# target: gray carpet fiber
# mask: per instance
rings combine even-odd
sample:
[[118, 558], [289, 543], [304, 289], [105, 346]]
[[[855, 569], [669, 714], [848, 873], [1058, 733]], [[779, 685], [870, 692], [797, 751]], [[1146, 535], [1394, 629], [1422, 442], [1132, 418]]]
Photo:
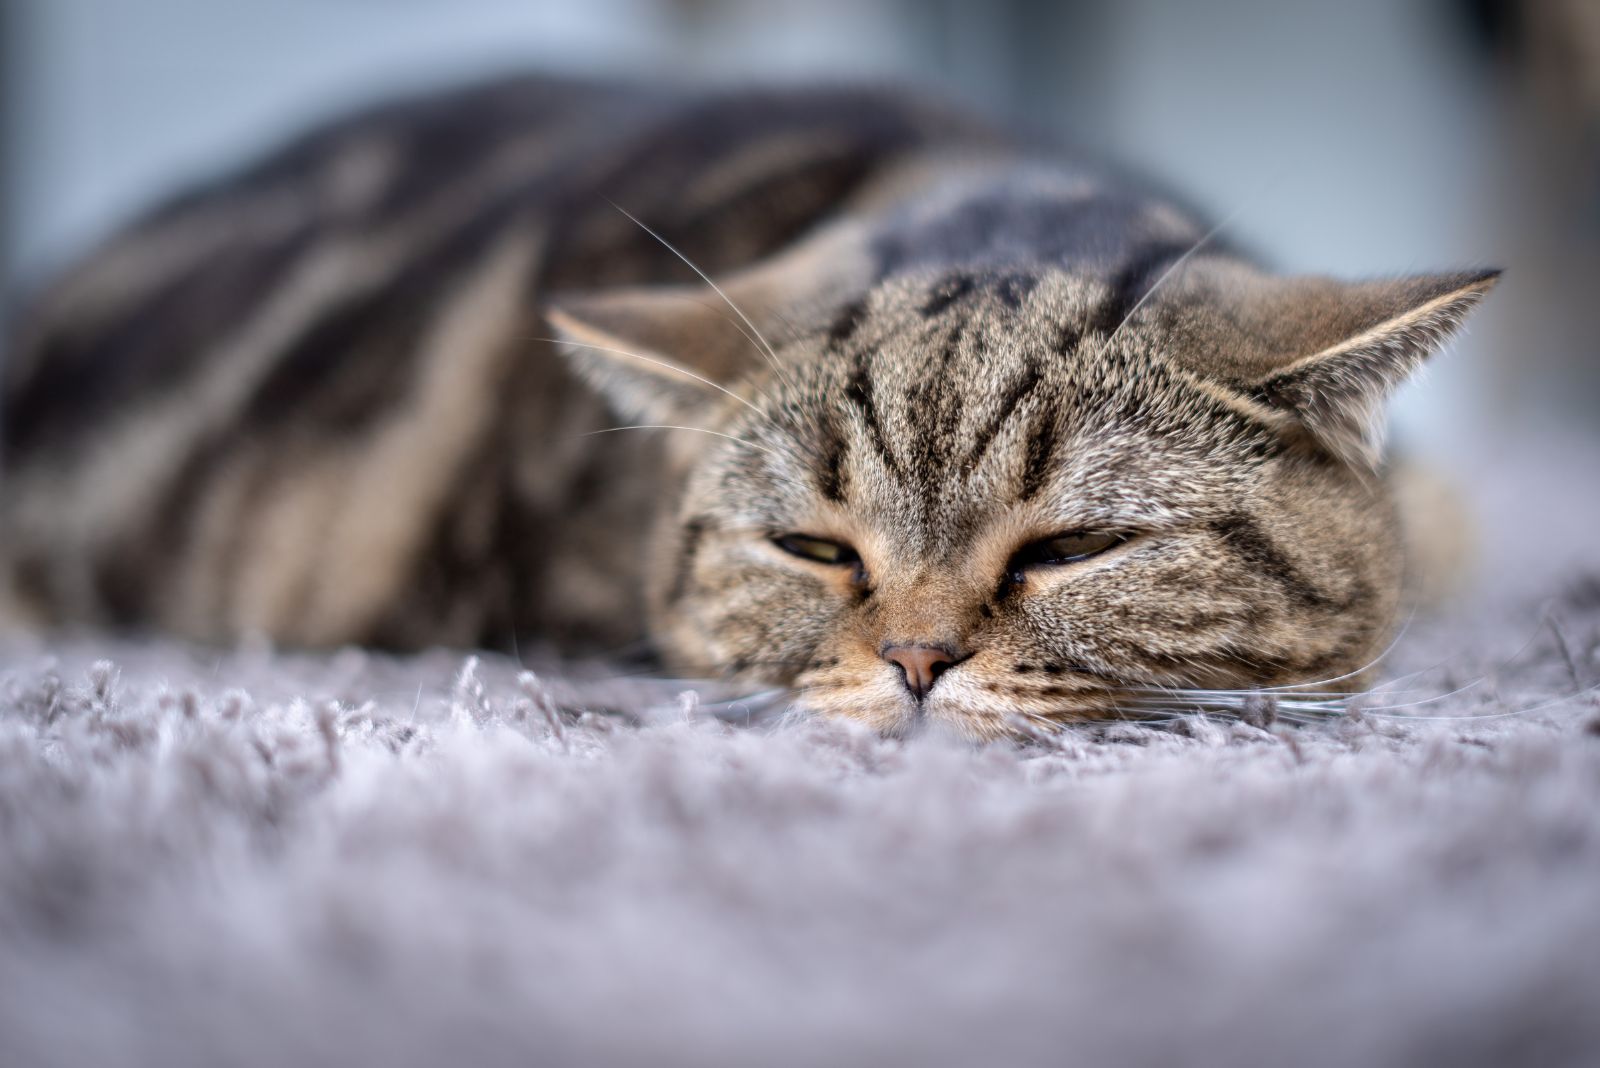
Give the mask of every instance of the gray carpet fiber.
[[1600, 1063], [1600, 699], [1584, 689], [1600, 681], [1600, 570], [1572, 565], [1410, 630], [1384, 667], [1392, 681], [1361, 713], [1305, 727], [1199, 719], [1173, 730], [1130, 726], [1072, 732], [1032, 746], [969, 749], [931, 738], [900, 744], [824, 723], [726, 724], [672, 686], [446, 652], [396, 659], [350, 651], [318, 657], [84, 636], [11, 640], [0, 653], [0, 1065], [903, 1064], [1574, 1065]]

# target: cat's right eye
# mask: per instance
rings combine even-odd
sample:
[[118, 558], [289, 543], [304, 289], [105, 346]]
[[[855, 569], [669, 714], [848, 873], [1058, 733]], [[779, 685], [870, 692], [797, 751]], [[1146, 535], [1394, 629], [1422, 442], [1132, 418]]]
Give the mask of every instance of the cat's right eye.
[[854, 549], [847, 545], [826, 539], [799, 534], [786, 534], [772, 538], [775, 545], [792, 555], [818, 563], [843, 566], [859, 564], [860, 558]]
[[1122, 533], [1083, 531], [1079, 530], [1061, 534], [1029, 544], [1014, 554], [1007, 566], [1008, 582], [1020, 585], [1027, 569], [1039, 565], [1059, 565], [1075, 563], [1098, 555], [1128, 540], [1130, 535]]

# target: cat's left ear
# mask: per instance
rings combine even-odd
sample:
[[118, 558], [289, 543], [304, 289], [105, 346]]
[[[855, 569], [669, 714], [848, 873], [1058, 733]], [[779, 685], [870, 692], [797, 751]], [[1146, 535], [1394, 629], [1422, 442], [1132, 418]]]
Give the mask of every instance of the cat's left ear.
[[562, 344], [571, 365], [625, 417], [653, 423], [696, 423], [713, 407], [734, 401], [723, 389], [738, 394], [737, 383], [763, 356], [750, 331], [731, 310], [715, 306], [716, 294], [689, 287], [649, 287], [558, 297], [545, 310], [545, 318]]
[[[1294, 414], [1322, 445], [1351, 464], [1376, 466], [1382, 453], [1385, 402], [1394, 389], [1411, 376], [1428, 356], [1447, 339], [1498, 280], [1498, 269], [1460, 274], [1416, 277], [1340, 285], [1334, 312], [1322, 292], [1319, 301], [1301, 303], [1300, 314], [1319, 304], [1327, 311], [1306, 326], [1301, 336], [1315, 338], [1324, 347], [1279, 367], [1248, 384], [1253, 399]], [[1339, 331], [1336, 341], [1326, 336], [1333, 330]]]

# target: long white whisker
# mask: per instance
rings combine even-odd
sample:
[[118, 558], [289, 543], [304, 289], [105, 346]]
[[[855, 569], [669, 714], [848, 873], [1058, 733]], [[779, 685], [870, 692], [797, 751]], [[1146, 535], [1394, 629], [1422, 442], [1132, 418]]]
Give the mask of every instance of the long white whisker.
[[[1600, 693], [1600, 684], [1580, 689], [1570, 694], [1534, 705], [1500, 712], [1459, 715], [1417, 715], [1400, 711], [1452, 697], [1487, 681], [1485, 676], [1450, 692], [1415, 702], [1366, 708], [1358, 706], [1353, 710], [1343, 707], [1344, 702], [1309, 702], [1288, 698], [1272, 699], [1271, 706], [1278, 718], [1303, 725], [1355, 715], [1400, 722], [1453, 722], [1500, 719], [1532, 714], [1567, 703], [1576, 699]], [[1205, 711], [1236, 717], [1243, 708], [1243, 701], [1197, 701], [1186, 704], [1182, 701], [1134, 696], [1131, 702], [1136, 710], [1153, 714], [1178, 715], [1174, 710], [1201, 708]]]
[[793, 388], [793, 384], [787, 377], [773, 348], [751, 320], [705, 272], [678, 249], [624, 208], [614, 202], [607, 201], [617, 210], [689, 267], [734, 311], [760, 342], [765, 356], [778, 375]]
[[1107, 344], [1116, 337], [1136, 313], [1169, 278], [1263, 196], [1270, 188], [1283, 178], [1286, 168], [1280, 168], [1231, 212], [1203, 235], [1176, 261], [1165, 270], [1133, 306], [1107, 338]]
[[794, 687], [773, 687], [767, 689], [753, 692], [712, 702], [704, 702], [701, 707], [715, 707], [743, 703], [756, 703], [769, 702], [784, 695], [798, 692]]
[[669, 362], [618, 348], [576, 342], [563, 339], [544, 337], [531, 337], [530, 340], [611, 353], [629, 357], [687, 377], [720, 392], [744, 405], [752, 411], [764, 417], [764, 413], [747, 399], [723, 386], [692, 371]]
[[[673, 298], [695, 303], [729, 324], [733, 328], [747, 341], [756, 352], [765, 358], [765, 353], [757, 339], [737, 320], [720, 309], [714, 307], [708, 303], [689, 296], [678, 295]], [[756, 395], [769, 404], [773, 403], [770, 396], [752, 385]]]
[[[1160, 687], [1128, 686], [1122, 688], [1131, 693], [1169, 694], [1178, 696], [1247, 698], [1252, 697], [1272, 698], [1277, 695], [1277, 691], [1261, 688], [1217, 689], [1194, 687]], [[1336, 700], [1368, 695], [1374, 692], [1370, 690], [1354, 690], [1348, 691], [1319, 690], [1315, 691], [1301, 691], [1281, 696], [1296, 698]], [[1396, 695], [1426, 691], [1415, 690], [1387, 691]]]
[[1412, 720], [1424, 722], [1441, 721], [1481, 720], [1505, 718], [1536, 713], [1571, 701], [1582, 697], [1600, 693], [1600, 683], [1558, 698], [1539, 704], [1503, 712], [1456, 716], [1433, 716], [1387, 715], [1378, 714], [1378, 718], [1383, 718], [1404, 721]]
[[1165, 282], [1198, 253], [1226, 227], [1232, 223], [1246, 208], [1241, 206], [1206, 232], [1184, 253], [1165, 270], [1129, 310], [1107, 338], [1106, 345], [1110, 343]]
[[1360, 714], [1365, 714], [1404, 709], [1435, 703], [1471, 690], [1488, 682], [1488, 676], [1481, 676], [1453, 690], [1413, 701], [1396, 704], [1364, 706], [1357, 702], [1356, 707]]
[[[1371, 689], [1371, 693], [1411, 692], [1409, 691], [1391, 691], [1387, 688], [1397, 683], [1429, 674], [1445, 666], [1460, 654], [1452, 654], [1427, 667], [1386, 681]], [[1542, 621], [1536, 624], [1531, 633], [1517, 649], [1497, 665], [1497, 670], [1515, 662], [1538, 638], [1543, 629]]]
[[[737, 320], [723, 311], [705, 302], [689, 296], [676, 294], [671, 298], [696, 304], [709, 312], [717, 316], [738, 331], [741, 335], [758, 353], [765, 356], [758, 340]], [[784, 323], [788, 323], [788, 319], [784, 319]]]
[[[1344, 681], [1362, 674], [1379, 664], [1390, 656], [1408, 632], [1416, 616], [1417, 608], [1414, 603], [1408, 613], [1407, 618], [1394, 637], [1380, 653], [1365, 664], [1345, 674], [1325, 679], [1261, 688], [1263, 693], [1284, 693], [1296, 691], [1309, 687], [1320, 687]], [[1411, 676], [1402, 676], [1395, 682]]]
[[[1251, 704], [1245, 699], [1232, 698], [1216, 699], [1149, 698], [1134, 696], [1130, 700], [1136, 707], [1185, 710], [1226, 711], [1230, 713], [1242, 713], [1249, 710]], [[1346, 714], [1344, 702], [1303, 701], [1287, 698], [1267, 699], [1263, 706], [1277, 713], [1290, 712], [1323, 716], [1337, 716]]]

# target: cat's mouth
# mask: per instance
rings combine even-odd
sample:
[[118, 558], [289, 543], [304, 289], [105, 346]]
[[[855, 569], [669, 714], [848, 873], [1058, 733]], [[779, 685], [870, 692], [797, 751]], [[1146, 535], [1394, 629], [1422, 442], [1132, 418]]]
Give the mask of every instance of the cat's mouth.
[[976, 672], [952, 672], [920, 697], [906, 690], [898, 678], [875, 670], [847, 680], [834, 673], [796, 680], [795, 709], [805, 714], [855, 721], [890, 737], [908, 737], [925, 733], [945, 733], [980, 742], [1055, 732], [1071, 724], [1143, 719], [1134, 699], [1139, 689], [1102, 671], [1076, 665], [1061, 665], [1032, 677], [991, 678]]

